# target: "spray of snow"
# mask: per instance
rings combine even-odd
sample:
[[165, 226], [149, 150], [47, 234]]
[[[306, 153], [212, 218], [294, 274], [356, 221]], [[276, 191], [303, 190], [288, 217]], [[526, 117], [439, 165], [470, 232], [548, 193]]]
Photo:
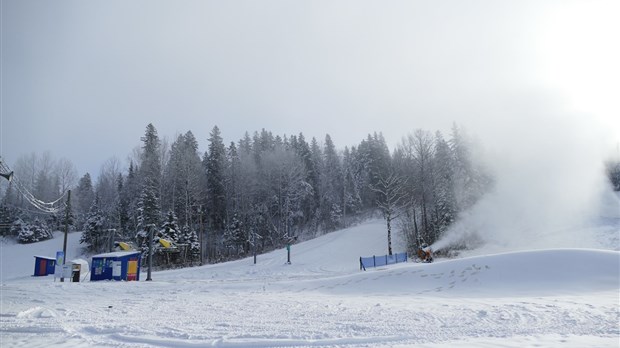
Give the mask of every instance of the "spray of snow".
[[602, 243], [598, 226], [608, 235], [617, 235], [620, 230], [620, 198], [612, 192], [604, 173], [604, 161], [609, 156], [608, 149], [615, 149], [606, 127], [608, 121], [590, 117], [550, 112], [544, 108], [533, 108], [530, 102], [526, 107], [510, 104], [511, 110], [494, 110], [494, 114], [503, 116], [485, 119], [475, 129], [489, 152], [482, 161], [492, 170], [496, 180], [493, 189], [474, 206], [463, 214], [445, 236], [432, 246], [435, 251], [457, 243], [488, 252], [556, 247], [586, 247], [618, 249], [617, 237], [610, 245], [609, 239]]

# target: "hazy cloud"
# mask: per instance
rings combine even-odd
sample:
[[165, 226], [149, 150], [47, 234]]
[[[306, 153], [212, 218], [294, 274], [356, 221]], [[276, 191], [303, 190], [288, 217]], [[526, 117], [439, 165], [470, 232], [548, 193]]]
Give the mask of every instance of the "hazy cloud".
[[[237, 140], [246, 132], [265, 128], [277, 134], [304, 132], [308, 137], [331, 134], [338, 147], [356, 144], [369, 132], [382, 131], [391, 147], [414, 128], [449, 130], [453, 120], [465, 126], [491, 149], [502, 149], [506, 138], [516, 128], [524, 139], [532, 139], [529, 133], [551, 131], [567, 117], [573, 119], [570, 134], [610, 148], [620, 138], [617, 103], [606, 103], [617, 70], [608, 69], [609, 75], [581, 81], [602, 83], [590, 85], [592, 110], [581, 105], [580, 115], [570, 102], [580, 88], [566, 89], [566, 80], [558, 79], [570, 70], [580, 77], [598, 63], [616, 66], [618, 55], [608, 40], [618, 28], [613, 2], [501, 1], [388, 1], [229, 1], [223, 2], [117, 1], [95, 2], [71, 1], [40, 2], [2, 1], [2, 106], [1, 155], [10, 163], [23, 153], [48, 151], [75, 161], [80, 172], [97, 172], [103, 160], [113, 155], [124, 158], [138, 142], [147, 123], [153, 122], [162, 137], [192, 129], [204, 150], [209, 130], [217, 123], [227, 141]], [[573, 39], [562, 36], [564, 32], [596, 55], [574, 55], [578, 49], [564, 43]], [[570, 26], [583, 19], [594, 25], [579, 26], [578, 37]], [[595, 59], [606, 52], [605, 60]]]

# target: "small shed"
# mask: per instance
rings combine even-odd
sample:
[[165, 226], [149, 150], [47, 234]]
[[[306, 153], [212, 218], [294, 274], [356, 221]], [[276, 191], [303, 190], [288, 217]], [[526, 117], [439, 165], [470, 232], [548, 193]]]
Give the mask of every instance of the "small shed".
[[56, 259], [48, 257], [42, 256], [34, 256], [35, 260], [34, 272], [34, 276], [46, 276], [50, 274], [54, 274], [55, 272]]
[[139, 251], [119, 251], [96, 255], [92, 257], [90, 281], [107, 280], [114, 280], [139, 281], [141, 254]]
[[84, 280], [86, 278], [82, 276], [89, 273], [89, 265], [87, 261], [83, 259], [73, 259], [75, 260], [71, 260], [72, 267], [71, 280], [73, 282], [80, 282], [81, 278], [81, 276]]

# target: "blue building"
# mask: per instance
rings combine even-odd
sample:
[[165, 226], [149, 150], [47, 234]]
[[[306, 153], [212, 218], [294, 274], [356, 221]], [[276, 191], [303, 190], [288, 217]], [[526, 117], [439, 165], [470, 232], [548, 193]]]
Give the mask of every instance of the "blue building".
[[48, 257], [40, 256], [35, 256], [34, 276], [46, 276], [50, 274], [54, 274], [55, 272], [56, 259]]
[[112, 252], [93, 256], [91, 264], [91, 281], [106, 280], [114, 280], [137, 281], [139, 280], [141, 253], [138, 251], [120, 251], [118, 252]]

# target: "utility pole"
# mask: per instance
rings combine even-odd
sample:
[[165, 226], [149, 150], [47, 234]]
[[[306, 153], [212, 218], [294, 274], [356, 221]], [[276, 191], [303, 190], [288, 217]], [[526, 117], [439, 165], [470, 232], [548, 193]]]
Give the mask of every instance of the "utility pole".
[[200, 265], [202, 266], [204, 263], [203, 259], [204, 251], [203, 235], [204, 233], [202, 219], [202, 205], [200, 205], [199, 218], [199, 229], [200, 249]]
[[343, 179], [344, 177], [343, 184], [343, 227], [347, 228], [346, 215], [346, 195], [347, 177], [346, 179], [347, 174], [346, 165], [344, 167], [344, 172]]
[[289, 237], [287, 241], [286, 247], [287, 251], [287, 264], [291, 264], [291, 257], [290, 259], [291, 253], [291, 244], [295, 242], [297, 239], [297, 237]]
[[66, 250], [67, 248], [68, 230], [70, 214], [70, 209], [71, 205], [70, 204], [71, 190], [68, 190], [67, 201], [67, 206], [65, 218], [65, 229], [64, 233], [63, 250], [63, 256], [64, 254], [62, 269], [63, 269], [62, 274], [60, 280], [62, 282], [64, 282], [64, 266], [67, 255]]
[[147, 228], [149, 229], [149, 247], [148, 264], [148, 268], [147, 277], [146, 281], [152, 281], [151, 275], [152, 265], [153, 245], [153, 236], [154, 224], [149, 224]]
[[255, 265], [257, 262], [256, 245], [256, 233], [253, 227], [252, 231], [253, 247], [253, 259]]

